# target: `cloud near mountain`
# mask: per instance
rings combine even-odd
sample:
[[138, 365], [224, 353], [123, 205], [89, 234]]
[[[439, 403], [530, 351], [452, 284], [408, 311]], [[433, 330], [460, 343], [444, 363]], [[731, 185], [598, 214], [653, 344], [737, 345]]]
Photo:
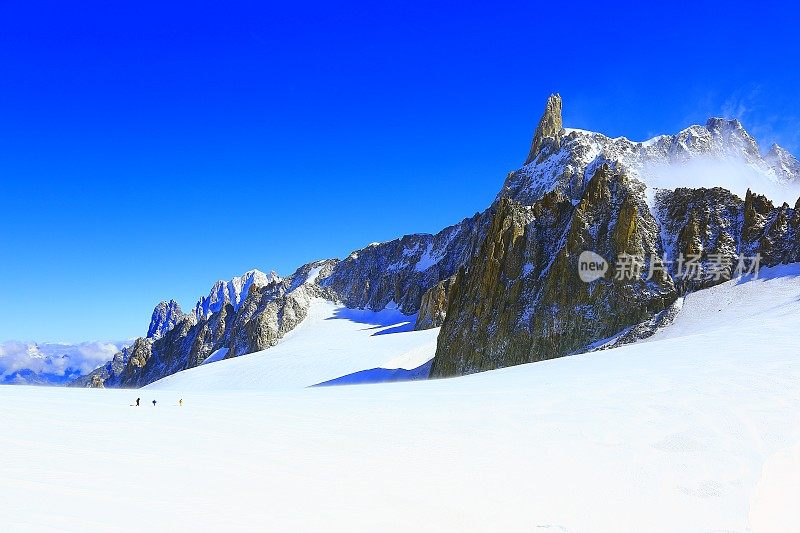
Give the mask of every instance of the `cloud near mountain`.
[[76, 377], [90, 372], [108, 360], [126, 344], [126, 342], [108, 342], [96, 341], [73, 344], [55, 343], [33, 343], [32, 342], [12, 341], [0, 342], [0, 384], [54, 384], [66, 382]]

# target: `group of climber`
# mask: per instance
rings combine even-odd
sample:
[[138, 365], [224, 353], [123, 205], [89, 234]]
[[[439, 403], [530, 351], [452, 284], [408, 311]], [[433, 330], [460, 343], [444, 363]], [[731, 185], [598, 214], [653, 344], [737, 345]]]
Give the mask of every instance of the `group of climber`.
[[[137, 398], [135, 402], [135, 406], [140, 406], [140, 398]], [[183, 403], [183, 399], [179, 399], [178, 405], [182, 407]], [[154, 399], [152, 402], [153, 406], [156, 406], [157, 402], [158, 401]]]

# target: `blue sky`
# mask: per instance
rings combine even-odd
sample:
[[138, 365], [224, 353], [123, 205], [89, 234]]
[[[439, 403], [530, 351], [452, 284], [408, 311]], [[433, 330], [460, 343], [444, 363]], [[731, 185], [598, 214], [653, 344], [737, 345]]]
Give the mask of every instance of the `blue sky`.
[[39, 341], [121, 339], [145, 334], [151, 310], [159, 300], [174, 298], [187, 308], [219, 278], [229, 278], [253, 267], [286, 275], [312, 259], [346, 256], [352, 249], [412, 232], [433, 232], [487, 207], [509, 171], [520, 167], [548, 93], [562, 93], [566, 125], [637, 139], [675, 131], [713, 115], [738, 116], [761, 143], [777, 141], [797, 154], [800, 148], [800, 57], [794, 8], [768, 4], [696, 3], [677, 5], [546, 3], [331, 2], [319, 3], [155, 2], [71, 3], [0, 0], [0, 280], [0, 338]]

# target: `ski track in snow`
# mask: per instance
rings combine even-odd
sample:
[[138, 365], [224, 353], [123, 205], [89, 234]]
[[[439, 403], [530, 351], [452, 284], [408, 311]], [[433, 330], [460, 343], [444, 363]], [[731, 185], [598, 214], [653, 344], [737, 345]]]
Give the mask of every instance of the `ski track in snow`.
[[[796, 496], [800, 480], [800, 374], [797, 334], [800, 328], [800, 265], [762, 270], [762, 280], [736, 281], [688, 296], [674, 322], [646, 341], [613, 349], [446, 380], [306, 389], [309, 382], [391, 362], [408, 366], [425, 356], [436, 331], [372, 334], [398, 325], [398, 313], [345, 312], [331, 304], [316, 301], [312, 316], [274, 348], [258, 354], [210, 364], [172, 376], [144, 390], [99, 390], [16, 387], [0, 387], [0, 506], [5, 530], [58, 529], [87, 531], [132, 530], [252, 529], [373, 531], [377, 530], [736, 531], [791, 531], [798, 523]], [[129, 407], [136, 397], [142, 397], [143, 407]]]

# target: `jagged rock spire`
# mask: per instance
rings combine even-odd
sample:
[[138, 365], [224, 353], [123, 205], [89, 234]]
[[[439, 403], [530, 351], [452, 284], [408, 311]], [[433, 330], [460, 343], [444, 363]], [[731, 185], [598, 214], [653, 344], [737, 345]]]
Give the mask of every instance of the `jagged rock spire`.
[[553, 139], [557, 147], [559, 145], [563, 127], [562, 122], [562, 100], [559, 94], [556, 93], [549, 96], [546, 104], [544, 113], [538, 125], [533, 138], [528, 156], [525, 162], [525, 166], [534, 160], [547, 139]]
[[151, 319], [150, 325], [148, 329], [147, 338], [158, 339], [171, 330], [184, 315], [178, 303], [174, 300], [160, 302], [154, 309]]

